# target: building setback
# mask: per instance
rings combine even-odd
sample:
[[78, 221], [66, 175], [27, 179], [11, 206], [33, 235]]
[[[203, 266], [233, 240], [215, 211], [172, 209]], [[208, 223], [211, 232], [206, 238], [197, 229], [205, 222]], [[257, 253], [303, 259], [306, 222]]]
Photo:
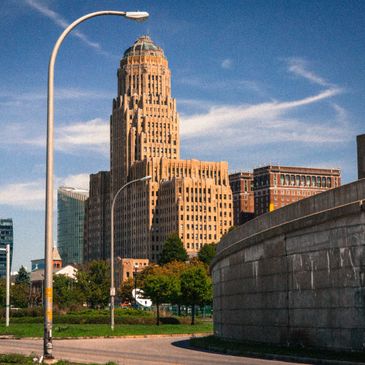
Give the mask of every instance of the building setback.
[[57, 222], [58, 242], [58, 247], [64, 266], [76, 263], [78, 264], [83, 262], [84, 226], [85, 206], [85, 202], [88, 197], [88, 191], [80, 189], [76, 189], [71, 187], [61, 187], [58, 189], [57, 202], [58, 218]]
[[257, 216], [279, 208], [297, 201], [333, 188], [340, 186], [341, 182], [341, 175], [339, 169], [330, 169], [314, 168], [296, 167], [274, 166], [267, 166], [254, 169], [254, 187], [255, 215]]
[[[10, 271], [12, 266], [13, 250], [13, 242], [14, 244], [13, 235], [13, 220], [10, 218], [6, 219], [0, 219], [0, 247], [5, 249], [7, 244], [11, 245], [10, 246]], [[6, 276], [6, 252], [4, 251], [0, 251], [0, 277], [2, 277]]]
[[253, 174], [250, 172], [238, 172], [229, 175], [229, 181], [233, 196], [233, 206], [234, 226], [240, 225], [246, 222], [254, 217], [254, 204], [253, 181]]
[[110, 255], [110, 171], [101, 171], [90, 175], [89, 190], [89, 197], [85, 203], [85, 219], [84, 242], [84, 262], [88, 262], [94, 260], [104, 260], [109, 259]]
[[206, 162], [195, 160], [180, 160], [179, 118], [176, 109], [176, 101], [171, 96], [171, 80], [167, 60], [161, 48], [155, 45], [148, 36], [142, 36], [133, 45], [125, 51], [118, 70], [118, 95], [113, 101], [113, 108], [111, 119], [111, 189], [112, 197], [124, 183], [148, 175], [153, 176], [151, 181], [130, 185], [117, 200], [115, 215], [115, 232], [116, 254], [124, 258], [147, 258], [152, 261], [157, 261], [164, 242], [170, 233], [178, 232], [189, 255], [194, 256], [204, 244], [219, 241], [220, 237], [232, 226], [232, 194], [229, 184], [227, 162]]

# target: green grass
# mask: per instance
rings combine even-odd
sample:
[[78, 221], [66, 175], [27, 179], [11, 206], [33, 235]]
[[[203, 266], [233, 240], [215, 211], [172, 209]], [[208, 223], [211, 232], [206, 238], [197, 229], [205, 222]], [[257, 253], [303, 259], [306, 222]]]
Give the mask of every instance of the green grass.
[[[0, 365], [12, 364], [21, 365], [34, 365], [33, 358], [32, 356], [26, 356], [15, 354], [2, 354], [4, 355], [0, 355]], [[61, 360], [56, 363], [56, 365], [83, 365], [81, 364], [67, 361]], [[113, 362], [109, 362], [104, 365], [117, 365]], [[95, 364], [88, 364], [91, 365], [97, 365]]]
[[288, 356], [293, 358], [298, 357], [305, 357], [315, 359], [337, 360], [357, 362], [365, 362], [365, 352], [341, 352], [310, 348], [276, 346], [267, 344], [247, 343], [243, 343], [235, 341], [224, 340], [213, 336], [208, 336], [206, 337], [198, 337], [190, 339], [190, 344], [194, 347], [211, 351], [241, 356], [270, 358], [270, 355]]
[[[116, 325], [114, 331], [111, 331], [110, 326], [105, 324], [53, 324], [53, 337], [58, 338], [67, 337], [110, 336], [147, 335], [156, 334], [171, 334], [212, 333], [212, 322], [205, 323], [199, 323], [193, 326], [182, 324], [161, 324], [160, 326], [152, 325], [142, 325], [138, 324], [128, 325]], [[0, 335], [12, 335], [16, 337], [43, 337], [43, 324], [41, 323], [36, 324], [32, 323], [28, 324], [12, 323], [7, 329], [2, 323], [0, 326]]]

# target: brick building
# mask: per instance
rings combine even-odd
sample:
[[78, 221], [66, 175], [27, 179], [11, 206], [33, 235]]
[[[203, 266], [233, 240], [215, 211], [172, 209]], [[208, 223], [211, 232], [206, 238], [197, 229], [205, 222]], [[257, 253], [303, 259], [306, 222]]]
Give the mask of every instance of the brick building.
[[150, 174], [153, 178], [148, 182], [132, 184], [122, 192], [116, 203], [115, 220], [115, 234], [116, 254], [124, 258], [147, 258], [152, 261], [158, 260], [164, 241], [171, 232], [178, 232], [189, 255], [196, 255], [202, 245], [219, 241], [220, 237], [232, 226], [232, 194], [229, 184], [227, 162], [206, 162], [195, 160], [180, 160], [179, 118], [176, 109], [176, 101], [171, 96], [171, 80], [167, 60], [162, 49], [156, 45], [148, 36], [142, 36], [133, 45], [125, 51], [118, 70], [118, 95], [113, 101], [113, 109], [111, 119], [111, 190], [113, 196], [121, 186], [127, 182]]
[[229, 179], [230, 185], [232, 191], [233, 199], [233, 206], [234, 226], [240, 225], [246, 222], [254, 217], [254, 203], [253, 180], [253, 174], [250, 172], [238, 172], [229, 175]]
[[321, 192], [340, 186], [341, 182], [341, 175], [339, 169], [330, 169], [314, 168], [296, 167], [274, 166], [269, 165], [264, 167], [256, 168], [253, 173], [254, 179], [254, 195], [255, 215], [257, 216], [268, 212]]

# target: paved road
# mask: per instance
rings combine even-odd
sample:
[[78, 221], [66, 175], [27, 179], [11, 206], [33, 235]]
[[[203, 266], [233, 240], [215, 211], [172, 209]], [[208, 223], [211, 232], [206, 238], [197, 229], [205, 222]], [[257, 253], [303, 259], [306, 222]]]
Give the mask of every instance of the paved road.
[[[54, 354], [57, 359], [63, 359], [83, 363], [92, 362], [104, 364], [110, 360], [122, 365], [180, 365], [184, 364], [193, 365], [249, 364], [250, 365], [288, 365], [288, 362], [272, 361], [218, 354], [195, 350], [188, 347], [188, 336], [183, 336], [179, 337], [129, 338], [107, 339], [53, 340]], [[21, 353], [27, 355], [34, 353], [40, 355], [42, 352], [42, 340], [36, 340], [24, 339], [20, 340], [8, 339], [0, 339], [0, 353]]]

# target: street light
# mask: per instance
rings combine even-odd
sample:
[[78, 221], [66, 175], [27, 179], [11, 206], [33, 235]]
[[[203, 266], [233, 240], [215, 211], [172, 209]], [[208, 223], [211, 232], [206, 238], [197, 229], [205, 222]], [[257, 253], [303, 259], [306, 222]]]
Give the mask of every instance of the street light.
[[114, 331], [114, 303], [115, 295], [114, 272], [114, 208], [116, 199], [121, 191], [128, 186], [134, 183], [146, 181], [150, 180], [153, 177], [149, 176], [146, 176], [139, 179], [136, 179], [128, 182], [119, 189], [115, 195], [112, 202], [111, 209], [111, 247], [110, 251], [111, 255], [110, 257], [111, 261], [111, 276], [110, 299], [110, 314], [111, 330]]
[[120, 16], [137, 21], [142, 21], [147, 19], [149, 15], [147, 12], [127, 12], [106, 10], [90, 13], [83, 16], [76, 20], [66, 28], [60, 36], [55, 44], [50, 57], [48, 72], [48, 85], [47, 108], [47, 146], [46, 169], [46, 193], [45, 216], [45, 279], [44, 302], [44, 359], [52, 361], [53, 357], [52, 352], [53, 348], [52, 341], [52, 317], [53, 295], [52, 272], [53, 225], [53, 186], [54, 164], [53, 158], [54, 154], [54, 67], [58, 51], [63, 41], [70, 32], [79, 24], [91, 18], [106, 15]]
[[10, 326], [9, 325], [9, 320], [10, 300], [10, 245], [6, 244], [5, 248], [0, 248], [0, 251], [5, 252], [6, 252], [6, 327]]

